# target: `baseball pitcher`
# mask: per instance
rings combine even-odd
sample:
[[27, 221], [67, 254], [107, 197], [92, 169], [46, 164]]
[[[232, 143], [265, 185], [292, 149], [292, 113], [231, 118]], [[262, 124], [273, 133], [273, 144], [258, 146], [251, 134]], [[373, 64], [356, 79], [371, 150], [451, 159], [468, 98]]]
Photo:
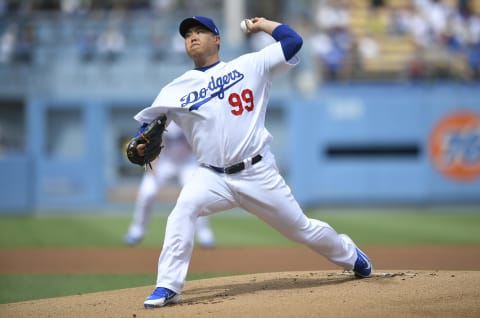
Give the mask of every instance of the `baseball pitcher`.
[[[256, 216], [290, 239], [303, 244], [345, 270], [352, 270], [357, 277], [367, 277], [371, 275], [372, 267], [370, 260], [347, 235], [337, 233], [329, 224], [306, 216], [293, 196], [290, 189], [279, 172], [269, 146], [272, 137], [265, 127], [265, 118], [273, 76], [286, 71], [299, 63], [296, 55], [303, 43], [302, 37], [289, 26], [260, 17], [250, 19], [246, 26], [251, 33], [264, 32], [271, 36], [275, 42], [258, 51], [240, 56], [228, 62], [220, 61], [219, 54], [221, 39], [219, 30], [212, 19], [202, 16], [195, 16], [183, 20], [179, 26], [179, 31], [184, 40], [186, 53], [193, 62], [195, 68], [174, 79], [161, 90], [151, 106], [140, 111], [134, 118], [141, 124], [148, 123], [160, 116], [164, 116], [181, 127], [201, 166], [184, 186], [168, 219], [163, 247], [159, 258], [156, 288], [144, 302], [144, 306], [148, 308], [179, 302], [182, 289], [184, 285], [193, 248], [195, 220], [199, 217], [238, 207]], [[143, 156], [145, 146], [136, 146], [138, 156]]]

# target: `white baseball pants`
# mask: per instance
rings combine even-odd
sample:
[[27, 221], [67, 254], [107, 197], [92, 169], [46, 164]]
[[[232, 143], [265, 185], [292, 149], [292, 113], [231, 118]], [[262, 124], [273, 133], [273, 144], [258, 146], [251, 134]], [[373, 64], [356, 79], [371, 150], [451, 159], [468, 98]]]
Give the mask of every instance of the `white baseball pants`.
[[195, 221], [199, 215], [207, 215], [237, 207], [241, 208], [253, 214], [270, 225], [291, 240], [304, 244], [337, 265], [347, 270], [352, 270], [356, 257], [355, 245], [342, 239], [330, 225], [324, 222], [309, 218], [305, 215], [278, 171], [273, 154], [267, 152], [261, 161], [250, 167], [238, 173], [229, 175], [218, 173], [206, 167], [200, 167], [183, 188], [175, 206], [168, 218], [163, 248], [159, 257], [157, 283], [156, 287], [166, 287], [180, 294], [184, 285], [194, 244]]

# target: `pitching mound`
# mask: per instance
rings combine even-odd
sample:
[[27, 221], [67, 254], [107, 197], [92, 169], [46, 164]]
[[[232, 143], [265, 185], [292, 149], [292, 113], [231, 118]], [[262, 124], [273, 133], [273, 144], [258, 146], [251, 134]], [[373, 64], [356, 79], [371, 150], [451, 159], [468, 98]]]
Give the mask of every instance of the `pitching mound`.
[[352, 274], [335, 271], [314, 271], [267, 273], [209, 279], [186, 282], [181, 304], [154, 309], [143, 309], [143, 300], [152, 290], [152, 286], [39, 300], [0, 305], [0, 317], [7, 317], [162, 317], [207, 317], [211, 318], [258, 317], [402, 317], [480, 317], [480, 271], [385, 271], [377, 270], [373, 277], [366, 279], [355, 279]]

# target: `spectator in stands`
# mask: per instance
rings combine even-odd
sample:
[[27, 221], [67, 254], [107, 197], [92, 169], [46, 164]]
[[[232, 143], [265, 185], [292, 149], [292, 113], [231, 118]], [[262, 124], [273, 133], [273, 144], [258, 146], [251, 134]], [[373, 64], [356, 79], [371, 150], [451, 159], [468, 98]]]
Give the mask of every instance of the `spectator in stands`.
[[165, 14], [169, 12], [174, 9], [178, 1], [174, 0], [150, 0], [150, 6], [153, 11], [154, 12], [158, 14]]
[[478, 81], [480, 80], [480, 42], [475, 42], [477, 43], [471, 42], [467, 50], [467, 61], [471, 71], [472, 79]]
[[463, 13], [466, 38], [466, 53], [465, 53], [468, 65], [471, 71], [472, 79], [475, 80], [480, 80], [480, 17], [470, 11]]
[[452, 53], [462, 53], [466, 49], [467, 39], [467, 31], [463, 22], [461, 18], [454, 18], [447, 21], [445, 32], [441, 36], [441, 45], [448, 51]]
[[340, 0], [329, 0], [321, 3], [316, 10], [316, 14], [314, 18], [315, 23], [318, 29], [318, 33], [311, 38], [314, 42], [312, 48], [315, 55], [320, 61], [321, 72], [326, 80], [338, 80], [346, 63], [346, 59], [351, 48], [352, 40], [349, 27], [350, 21], [349, 9], [346, 3]]
[[423, 48], [431, 45], [432, 43], [429, 26], [427, 21], [416, 6], [407, 6], [407, 12], [408, 30], [409, 34], [412, 38], [414, 44]]
[[[430, 54], [440, 58], [437, 62], [441, 62], [446, 69], [446, 77], [463, 80], [468, 80], [472, 78], [472, 67], [475, 63], [475, 56], [470, 54], [475, 51], [471, 39], [475, 29], [471, 24], [475, 25], [475, 16], [468, 11], [468, 7], [462, 7], [461, 11], [442, 3], [438, 0], [432, 1], [430, 8], [430, 18], [429, 20], [431, 29], [434, 36], [433, 43], [429, 48]], [[431, 66], [438, 69], [438, 65]], [[480, 23], [478, 29], [480, 31]]]
[[90, 62], [94, 60], [97, 54], [97, 36], [94, 30], [84, 30], [80, 35], [78, 40], [77, 47], [79, 54], [81, 62]]
[[81, 10], [81, 1], [79, 0], [61, 0], [60, 7], [62, 12], [67, 16], [75, 15], [75, 14]]
[[421, 1], [417, 0], [417, 8], [426, 20], [430, 31], [433, 37], [434, 42], [438, 42], [441, 41], [441, 36], [446, 30], [447, 26], [447, 22], [450, 17], [452, 13], [452, 8], [442, 2], [442, 0], [425, 0]]
[[15, 61], [21, 63], [30, 64], [33, 60], [34, 54], [33, 50], [35, 45], [35, 33], [32, 24], [28, 23], [21, 28], [17, 38], [15, 50]]
[[2, 16], [6, 14], [7, 10], [7, 5], [6, 0], [0, 0], [0, 16]]
[[425, 54], [424, 52], [425, 48], [413, 42], [414, 47], [413, 51], [411, 55], [407, 57], [406, 61], [405, 74], [406, 79], [415, 81], [418, 80], [423, 80], [427, 78], [427, 63], [425, 60]]
[[480, 41], [480, 16], [476, 14], [475, 14], [471, 11], [467, 12], [465, 12], [462, 16], [463, 18], [463, 22], [465, 27], [466, 41], [472, 43], [479, 43]]
[[12, 61], [14, 56], [17, 38], [17, 24], [10, 24], [3, 33], [0, 37], [0, 63], [4, 64], [8, 64]]
[[358, 47], [360, 55], [363, 61], [364, 60], [375, 60], [381, 54], [379, 45], [374, 35], [367, 33], [359, 38], [358, 43]]
[[[439, 2], [435, 3], [431, 0], [413, 0], [413, 6], [408, 8], [409, 18], [409, 34], [413, 40], [414, 49], [412, 54], [407, 61], [407, 74], [410, 79], [420, 79], [428, 77], [439, 78], [447, 78], [451, 75], [452, 67], [451, 57], [443, 47], [442, 37], [442, 33], [435, 32], [445, 32], [447, 26], [446, 21], [440, 21], [447, 16], [440, 13], [449, 11]], [[435, 28], [432, 23], [436, 24]]]
[[388, 20], [386, 30], [388, 35], [395, 36], [407, 36], [410, 31], [410, 15], [411, 11], [408, 5], [406, 6], [391, 7], [388, 12]]
[[316, 10], [316, 14], [314, 18], [317, 26], [321, 30], [326, 31], [336, 29], [348, 29], [350, 22], [350, 16], [349, 11], [347, 5], [343, 1], [337, 0], [327, 0], [320, 3]]
[[98, 46], [98, 52], [106, 61], [113, 62], [117, 60], [121, 55], [124, 51], [125, 47], [125, 38], [123, 34], [118, 27], [110, 24], [104, 32], [100, 34], [97, 44]]
[[342, 78], [346, 80], [358, 79], [362, 77], [362, 73], [364, 70], [364, 58], [360, 50], [359, 39], [352, 34], [352, 42], [349, 49], [346, 54], [342, 72]]
[[163, 60], [167, 57], [168, 47], [169, 47], [168, 38], [166, 34], [160, 30], [153, 30], [150, 38], [150, 42], [152, 51], [152, 60], [157, 62]]
[[338, 80], [341, 72], [344, 65], [348, 50], [343, 49], [339, 42], [334, 40], [330, 34], [326, 33], [319, 33], [312, 38], [313, 42], [313, 46], [314, 58], [319, 59], [319, 65], [322, 76], [325, 80]]

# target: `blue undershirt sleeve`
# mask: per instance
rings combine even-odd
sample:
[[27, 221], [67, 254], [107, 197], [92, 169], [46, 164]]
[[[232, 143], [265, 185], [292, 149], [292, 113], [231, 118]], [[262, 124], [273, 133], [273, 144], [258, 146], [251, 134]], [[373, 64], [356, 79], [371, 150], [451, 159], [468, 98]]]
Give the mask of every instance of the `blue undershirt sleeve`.
[[289, 26], [285, 24], [281, 24], [272, 31], [272, 36], [275, 40], [280, 42], [282, 47], [285, 58], [288, 62], [300, 49], [302, 47], [303, 41], [302, 37]]
[[135, 138], [141, 135], [145, 130], [148, 125], [148, 123], [143, 123], [142, 125], [134, 135], [133, 137]]

